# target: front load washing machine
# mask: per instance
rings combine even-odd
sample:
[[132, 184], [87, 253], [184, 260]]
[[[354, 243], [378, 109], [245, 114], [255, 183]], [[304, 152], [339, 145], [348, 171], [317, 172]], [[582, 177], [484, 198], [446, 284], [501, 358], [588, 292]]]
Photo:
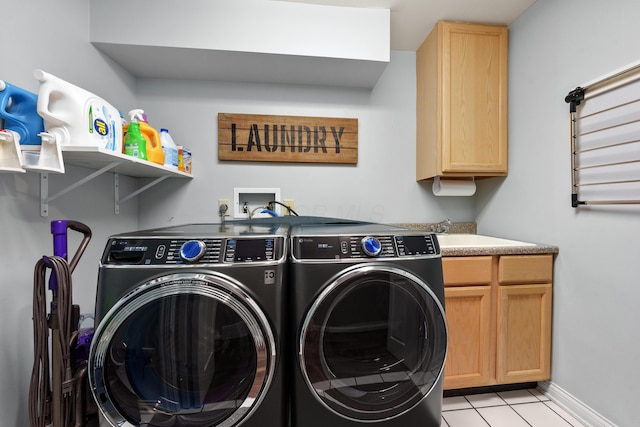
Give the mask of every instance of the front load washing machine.
[[89, 359], [89, 378], [92, 391], [101, 412], [101, 425], [124, 426], [173, 426], [242, 427], [285, 426], [287, 417], [283, 359], [283, 298], [287, 260], [286, 229], [280, 230], [278, 226], [192, 224], [112, 236], [108, 241], [99, 269], [96, 302], [96, 328]]
[[363, 224], [359, 225], [305, 225], [292, 227], [290, 241], [291, 249], [290, 310], [291, 336], [295, 337], [291, 367], [291, 421], [293, 427], [352, 427], [370, 424], [387, 427], [440, 427], [442, 395], [442, 374], [447, 348], [447, 332], [444, 308], [444, 291], [441, 260], [437, 240], [432, 234], [385, 225]]

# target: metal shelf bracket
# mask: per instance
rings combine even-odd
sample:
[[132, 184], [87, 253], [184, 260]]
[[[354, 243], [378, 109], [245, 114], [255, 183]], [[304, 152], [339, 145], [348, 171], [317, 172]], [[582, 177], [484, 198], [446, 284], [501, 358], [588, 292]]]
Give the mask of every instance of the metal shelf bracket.
[[119, 174], [114, 172], [114, 213], [119, 215], [120, 211], [120, 205], [159, 183], [170, 177], [167, 175], [161, 176], [155, 179], [149, 183], [134, 191], [128, 195], [120, 199], [119, 184]]
[[44, 172], [40, 174], [41, 178], [40, 194], [41, 210], [41, 217], [48, 217], [48, 204], [52, 201], [103, 174], [119, 165], [122, 162], [113, 162], [88, 175], [84, 178], [67, 187], [51, 196], [48, 195], [49, 189], [48, 173]]
[[[49, 196], [49, 174], [45, 172], [40, 173], [40, 214], [43, 218], [48, 216], [48, 206], [50, 202], [71, 191], [101, 175], [118, 166], [122, 162], [113, 162], [94, 172], [82, 179], [58, 192], [53, 195]], [[149, 183], [136, 190], [124, 197], [120, 198], [119, 183], [119, 174], [114, 172], [114, 210], [115, 214], [119, 214], [121, 204], [135, 197], [141, 193], [170, 177], [169, 175], [165, 175], [158, 177]]]
[[[174, 177], [183, 178], [192, 178], [191, 174], [181, 171], [164, 169], [163, 165], [159, 165], [137, 159], [118, 153], [104, 152], [94, 146], [73, 146], [63, 147], [66, 163], [95, 170], [87, 176], [53, 195], [49, 196], [49, 172], [40, 170], [40, 213], [42, 217], [47, 217], [49, 213], [49, 202], [50, 202], [86, 183], [107, 172], [114, 171], [114, 212], [119, 215], [120, 205], [168, 178]], [[124, 197], [120, 197], [119, 174], [136, 178], [151, 178], [151, 181]]]

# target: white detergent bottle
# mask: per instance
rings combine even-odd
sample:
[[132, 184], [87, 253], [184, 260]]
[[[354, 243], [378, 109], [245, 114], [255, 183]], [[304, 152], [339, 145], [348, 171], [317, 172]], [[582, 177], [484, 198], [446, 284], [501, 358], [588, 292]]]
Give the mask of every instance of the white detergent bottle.
[[46, 131], [44, 137], [55, 140], [56, 144], [60, 146], [68, 145], [97, 147], [103, 151], [121, 153], [123, 149], [122, 140], [122, 123], [119, 111], [107, 102], [94, 94], [57, 77], [41, 70], [35, 70], [34, 77], [41, 82], [38, 94], [37, 111], [44, 121]]
[[165, 154], [164, 161], [164, 166], [171, 169], [178, 170], [178, 148], [171, 136], [167, 128], [161, 128], [160, 136], [162, 148]]

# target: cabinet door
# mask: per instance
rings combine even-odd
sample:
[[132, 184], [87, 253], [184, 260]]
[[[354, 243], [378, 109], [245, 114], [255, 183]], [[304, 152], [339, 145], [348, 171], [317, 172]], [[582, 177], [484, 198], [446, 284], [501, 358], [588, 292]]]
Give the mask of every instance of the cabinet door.
[[448, 350], [444, 371], [444, 389], [453, 389], [487, 385], [493, 379], [492, 364], [494, 354], [491, 344], [490, 324], [491, 308], [491, 286], [467, 286], [465, 287], [445, 287], [445, 306], [449, 337]]
[[507, 27], [447, 23], [443, 32], [443, 50], [448, 53], [443, 54], [443, 94], [442, 103], [444, 126], [443, 139], [442, 172], [469, 172], [506, 174], [507, 168]]
[[416, 179], [421, 180], [441, 176], [459, 177], [468, 176], [503, 176], [507, 174], [507, 145], [508, 33], [508, 27], [448, 22], [440, 21], [418, 49], [416, 57], [417, 100], [416, 107], [417, 132], [416, 155]]
[[511, 383], [546, 380], [550, 378], [551, 313], [552, 307], [552, 284], [504, 285], [498, 287], [497, 342], [497, 353], [496, 374], [498, 383]]

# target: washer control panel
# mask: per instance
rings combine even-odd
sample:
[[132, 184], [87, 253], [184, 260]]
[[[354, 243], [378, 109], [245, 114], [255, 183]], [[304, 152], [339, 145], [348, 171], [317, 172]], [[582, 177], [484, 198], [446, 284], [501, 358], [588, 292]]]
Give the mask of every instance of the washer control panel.
[[114, 238], [109, 241], [102, 258], [102, 265], [175, 265], [188, 264], [192, 265], [207, 264], [228, 264], [258, 262], [270, 262], [278, 260], [283, 256], [284, 244], [284, 237], [262, 237], [256, 238], [246, 237], [213, 238], [191, 239], [173, 239], [169, 238], [139, 239]]
[[402, 257], [432, 257], [440, 254], [436, 239], [430, 234], [418, 234], [416, 235], [370, 235], [348, 236], [296, 236], [293, 240], [293, 256], [297, 259], [324, 259], [328, 260], [335, 259], [379, 258]]

